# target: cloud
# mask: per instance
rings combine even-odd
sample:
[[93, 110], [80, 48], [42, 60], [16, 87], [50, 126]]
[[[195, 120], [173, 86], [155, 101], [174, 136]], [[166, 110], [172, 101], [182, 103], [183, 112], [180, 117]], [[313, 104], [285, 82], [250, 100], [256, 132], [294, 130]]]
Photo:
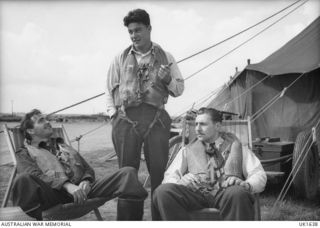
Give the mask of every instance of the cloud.
[[315, 18], [315, 17], [319, 16], [320, 12], [320, 2], [316, 0], [312, 0], [305, 4], [304, 4], [302, 8], [303, 8], [302, 13], [305, 18], [308, 18], [308, 20], [314, 20]]
[[11, 110], [8, 101], [15, 100], [15, 107], [21, 110], [27, 110], [31, 109], [30, 105], [38, 104], [41, 109], [53, 111], [53, 109], [60, 108], [103, 92], [107, 67], [105, 54], [101, 51], [80, 54], [76, 55], [74, 54], [62, 55], [53, 48], [50, 44], [50, 40], [47, 31], [37, 24], [28, 22], [19, 32], [15, 32], [3, 31], [1, 42], [2, 47], [1, 58], [1, 104], [1, 110]]
[[[224, 37], [229, 33], [231, 34], [235, 32], [233, 31], [239, 31], [242, 29], [247, 27], [248, 26], [248, 22], [246, 18], [245, 17], [235, 16], [230, 18], [229, 18], [218, 21], [213, 23], [211, 33], [212, 34], [217, 38], [218, 35], [220, 34]], [[223, 37], [219, 37], [219, 39]]]
[[27, 44], [41, 47], [42, 43], [45, 38], [46, 34], [45, 30], [34, 24], [35, 23], [28, 22], [23, 29], [21, 35], [20, 34], [20, 39], [23, 43]]
[[202, 27], [206, 24], [203, 17], [195, 10], [190, 7], [185, 6], [181, 8], [175, 7], [170, 8], [166, 5], [160, 4], [155, 4], [151, 2], [149, 3], [145, 3], [140, 6], [141, 8], [145, 8], [149, 13], [151, 17], [152, 31], [152, 40], [160, 45], [165, 49], [168, 50], [173, 54], [176, 59], [179, 59], [199, 49], [199, 44], [203, 39], [206, 35], [203, 31]]
[[60, 57], [61, 62], [68, 66], [68, 70], [66, 72], [63, 82], [64, 85], [71, 86], [75, 86], [76, 88], [81, 90], [91, 88], [97, 88], [101, 83], [105, 81], [106, 74], [107, 70], [107, 65], [105, 59], [105, 54], [102, 52], [95, 53], [78, 55], [72, 55], [64, 56]]
[[[145, 8], [150, 14], [152, 21], [152, 39], [174, 55], [176, 60], [180, 60], [221, 40], [260, 20], [287, 5], [288, 1], [275, 2], [243, 1], [226, 4], [221, 1], [185, 1], [180, 4], [176, 2], [162, 1], [123, 2], [95, 1], [93, 5], [90, 1], [52, 2], [49, 8], [46, 1], [36, 1], [31, 4], [21, 2], [1, 8], [1, 14], [3, 18], [1, 32], [1, 93], [6, 95], [0, 97], [6, 104], [10, 104], [10, 99], [14, 99], [16, 105], [26, 103], [30, 100], [36, 101], [44, 109], [51, 111], [97, 94], [104, 90], [107, 70], [111, 59], [130, 44], [129, 37], [125, 28], [122, 24], [122, 18], [130, 10], [134, 8]], [[266, 57], [286, 42], [307, 25], [316, 15], [319, 2], [307, 3], [302, 12], [298, 11], [295, 15], [259, 37], [186, 82], [186, 90], [182, 97], [169, 99], [168, 108], [172, 114], [176, 109], [202, 97], [228, 80], [229, 76], [234, 74], [234, 69], [237, 65], [240, 70], [246, 65], [246, 58], [252, 58], [252, 62], [256, 62]], [[234, 47], [254, 32], [252, 32], [179, 64], [184, 77], [188, 76]], [[101, 103], [90, 102], [69, 111], [86, 112], [91, 105], [97, 105], [96, 111], [104, 110], [104, 99], [100, 98]]]
[[45, 30], [38, 26], [32, 23], [27, 23], [20, 33], [14, 33], [6, 31], [3, 32], [2, 47], [3, 50], [2, 55], [2, 63], [1, 78], [4, 83], [13, 84], [17, 85], [22, 84], [26, 85], [30, 84], [34, 84], [50, 86], [55, 86], [59, 83], [55, 80], [57, 76], [63, 74], [67, 67], [58, 59], [46, 45], [46, 38], [47, 36]]
[[287, 35], [287, 37], [293, 37], [299, 33], [304, 29], [307, 27], [303, 24], [305, 23], [296, 23], [294, 24], [288, 25], [284, 27], [284, 31]]

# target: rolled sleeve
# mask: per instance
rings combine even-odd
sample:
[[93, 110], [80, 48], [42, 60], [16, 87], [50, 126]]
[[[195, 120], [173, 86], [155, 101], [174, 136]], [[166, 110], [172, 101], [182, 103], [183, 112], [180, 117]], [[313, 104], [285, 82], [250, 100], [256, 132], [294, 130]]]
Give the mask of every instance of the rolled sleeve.
[[116, 110], [115, 103], [114, 105], [113, 93], [115, 89], [119, 86], [120, 76], [120, 55], [116, 56], [110, 65], [109, 68], [107, 75], [106, 88], [106, 94], [105, 92], [106, 100], [106, 111], [107, 115], [111, 117], [112, 116], [115, 114]]
[[172, 80], [171, 81], [167, 87], [171, 96], [176, 97], [181, 96], [184, 90], [184, 80], [179, 69], [177, 64], [174, 58], [170, 53], [166, 52], [166, 55], [169, 63], [172, 63], [171, 68], [170, 66], [171, 72], [171, 76]]
[[267, 177], [265, 172], [259, 160], [252, 151], [248, 148], [243, 148], [243, 169], [244, 175], [246, 178], [246, 182], [248, 182], [252, 187], [252, 193], [258, 193], [262, 192], [265, 188], [267, 180]]
[[81, 160], [81, 162], [84, 167], [84, 173], [82, 179], [82, 181], [86, 180], [90, 182], [91, 183], [93, 183], [95, 180], [95, 173], [93, 169], [79, 153], [79, 156]]

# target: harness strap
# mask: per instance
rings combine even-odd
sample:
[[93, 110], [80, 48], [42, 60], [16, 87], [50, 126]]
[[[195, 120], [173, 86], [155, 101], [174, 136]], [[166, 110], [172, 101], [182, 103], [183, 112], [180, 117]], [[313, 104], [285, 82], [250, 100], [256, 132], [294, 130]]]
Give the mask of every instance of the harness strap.
[[145, 139], [147, 137], [155, 123], [159, 120], [163, 127], [165, 127], [163, 123], [162, 122], [159, 117], [160, 117], [161, 111], [161, 109], [157, 109], [157, 111], [155, 115], [153, 120], [148, 127], [148, 128], [144, 135], [143, 134], [143, 139]]
[[145, 139], [147, 137], [155, 123], [159, 120], [162, 126], [165, 127], [165, 126], [162, 121], [161, 121], [159, 117], [160, 117], [161, 113], [161, 109], [157, 109], [157, 111], [154, 116], [153, 120], [149, 125], [147, 130], [143, 135], [143, 136], [140, 135], [137, 129], [138, 122], [136, 121], [131, 120], [126, 114], [125, 110], [121, 108], [120, 110], [119, 108], [119, 118], [120, 118], [126, 121], [131, 124], [132, 124], [134, 132], [135, 132], [137, 136], [142, 138]]
[[120, 109], [119, 110], [119, 118], [120, 118], [130, 123], [131, 124], [132, 124], [134, 132], [135, 132], [138, 137], [141, 137], [138, 131], [137, 130], [136, 125], [137, 127], [138, 123], [137, 121], [133, 121], [129, 118], [127, 116], [124, 110]]

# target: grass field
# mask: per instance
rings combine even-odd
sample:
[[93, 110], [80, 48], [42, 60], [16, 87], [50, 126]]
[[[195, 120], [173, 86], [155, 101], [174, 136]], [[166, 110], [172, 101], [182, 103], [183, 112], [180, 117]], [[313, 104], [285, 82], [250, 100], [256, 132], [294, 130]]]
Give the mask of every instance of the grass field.
[[[271, 213], [271, 209], [281, 189], [281, 182], [274, 180], [269, 180], [266, 190], [260, 194], [260, 200], [262, 220], [280, 220], [291, 221], [320, 220], [320, 193], [318, 192], [317, 200], [312, 202], [311, 201], [295, 199], [294, 196], [293, 191], [289, 191], [288, 195], [286, 196], [285, 201], [281, 203], [278, 209], [275, 213]], [[118, 169], [117, 160], [106, 161], [106, 151], [99, 150], [84, 155], [85, 158], [91, 165], [95, 169], [97, 178], [101, 177]], [[12, 169], [12, 165], [5, 165], [0, 167], [0, 201], [2, 202], [7, 185]], [[108, 202], [100, 208], [101, 216], [106, 220], [116, 220], [116, 208], [117, 198]], [[142, 160], [139, 172], [139, 180], [143, 183], [148, 174], [144, 160], [143, 162]], [[150, 203], [150, 194], [145, 202], [144, 215], [144, 220], [151, 220]], [[77, 220], [95, 220], [94, 213], [90, 213]], [[111, 148], [107, 153], [113, 152]], [[147, 189], [150, 193], [150, 189], [147, 185]]]

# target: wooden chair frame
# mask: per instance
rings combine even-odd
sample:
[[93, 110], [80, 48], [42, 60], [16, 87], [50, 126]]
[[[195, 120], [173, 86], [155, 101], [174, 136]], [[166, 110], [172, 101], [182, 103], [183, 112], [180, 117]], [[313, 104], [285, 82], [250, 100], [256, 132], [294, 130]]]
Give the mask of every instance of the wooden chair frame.
[[[99, 220], [103, 220], [98, 208], [104, 204], [107, 200], [104, 198], [92, 198], [94, 199], [89, 199], [82, 205], [71, 203], [63, 204], [59, 204], [43, 212], [42, 215], [44, 220], [69, 220], [79, 218], [93, 210], [98, 221]], [[19, 128], [10, 128], [5, 124], [3, 128], [10, 154], [12, 158], [13, 164], [13, 168], [1, 207], [1, 209], [3, 212], [6, 208], [15, 177], [17, 173], [17, 167], [16, 152], [23, 143], [23, 139], [24, 140], [19, 131]], [[57, 127], [53, 128], [55, 135], [64, 138], [67, 143], [71, 145], [69, 138], [63, 125], [61, 127]], [[19, 210], [14, 210], [12, 207], [7, 209], [14, 212]]]

